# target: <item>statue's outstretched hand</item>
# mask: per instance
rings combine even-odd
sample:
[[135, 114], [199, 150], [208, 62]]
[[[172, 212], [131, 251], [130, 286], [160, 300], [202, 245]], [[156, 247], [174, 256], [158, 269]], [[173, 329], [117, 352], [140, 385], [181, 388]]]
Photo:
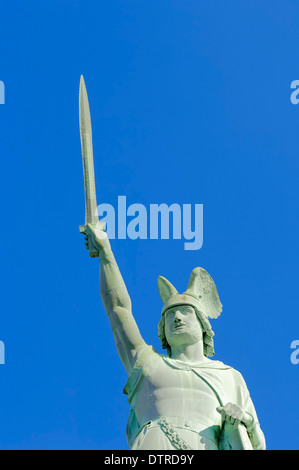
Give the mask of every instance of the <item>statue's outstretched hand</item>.
[[103, 250], [105, 252], [110, 252], [111, 248], [107, 234], [104, 230], [106, 225], [99, 223], [95, 225], [89, 224], [85, 225], [81, 231], [85, 236], [85, 243], [86, 247], [89, 251], [91, 257], [99, 257], [99, 253]]
[[232, 425], [235, 429], [242, 423], [248, 428], [253, 424], [253, 417], [249, 414], [244, 411], [237, 405], [229, 402], [225, 406], [221, 407], [217, 407], [217, 411], [221, 414], [223, 422], [225, 421]]

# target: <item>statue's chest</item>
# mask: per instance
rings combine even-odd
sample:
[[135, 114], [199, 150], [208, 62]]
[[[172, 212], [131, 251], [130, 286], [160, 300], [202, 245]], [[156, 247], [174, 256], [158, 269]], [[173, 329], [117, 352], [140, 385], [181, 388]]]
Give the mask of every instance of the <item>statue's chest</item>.
[[187, 419], [194, 419], [208, 425], [219, 425], [220, 416], [216, 410], [219, 403], [213, 390], [206, 381], [201, 379], [191, 368], [177, 368], [171, 367], [163, 361], [159, 361], [154, 367], [143, 368], [143, 376], [135, 395], [134, 404], [135, 411], [142, 422], [154, 419], [158, 416], [183, 416]]
[[210, 385], [202, 378], [190, 367], [186, 366], [174, 367], [170, 366], [167, 362], [161, 361], [153, 367], [144, 368], [143, 373], [143, 388], [146, 389], [148, 394], [158, 399], [167, 396], [170, 398], [174, 397], [177, 399], [182, 396], [185, 400], [189, 398], [191, 399], [197, 399], [211, 397], [217, 399]]

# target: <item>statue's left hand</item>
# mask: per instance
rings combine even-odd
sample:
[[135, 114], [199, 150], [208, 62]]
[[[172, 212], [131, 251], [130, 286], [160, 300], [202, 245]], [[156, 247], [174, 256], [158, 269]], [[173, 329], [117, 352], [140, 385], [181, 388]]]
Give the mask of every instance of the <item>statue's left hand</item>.
[[225, 406], [221, 407], [217, 407], [217, 411], [221, 414], [223, 422], [224, 421], [226, 421], [232, 425], [235, 429], [242, 423], [246, 426], [246, 428], [251, 426], [253, 421], [253, 420], [252, 416], [244, 411], [237, 405], [229, 402]]

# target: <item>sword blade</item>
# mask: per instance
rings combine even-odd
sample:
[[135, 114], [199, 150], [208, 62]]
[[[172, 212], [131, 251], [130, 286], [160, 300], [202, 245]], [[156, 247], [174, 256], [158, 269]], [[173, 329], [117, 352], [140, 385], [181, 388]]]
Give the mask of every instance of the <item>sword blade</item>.
[[80, 79], [79, 100], [79, 114], [80, 132], [82, 156], [84, 179], [85, 201], [85, 225], [89, 223], [94, 225], [99, 222], [97, 211], [97, 207], [95, 183], [94, 168], [92, 137], [92, 132], [90, 111], [87, 92], [83, 76], [82, 74]]

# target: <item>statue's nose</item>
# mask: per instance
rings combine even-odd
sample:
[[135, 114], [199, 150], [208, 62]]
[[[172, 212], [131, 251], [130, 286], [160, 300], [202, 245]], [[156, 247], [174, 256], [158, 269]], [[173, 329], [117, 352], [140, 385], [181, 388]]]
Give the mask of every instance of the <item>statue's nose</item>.
[[180, 311], [178, 311], [175, 313], [175, 317], [174, 319], [175, 323], [178, 323], [182, 321], [181, 315]]

